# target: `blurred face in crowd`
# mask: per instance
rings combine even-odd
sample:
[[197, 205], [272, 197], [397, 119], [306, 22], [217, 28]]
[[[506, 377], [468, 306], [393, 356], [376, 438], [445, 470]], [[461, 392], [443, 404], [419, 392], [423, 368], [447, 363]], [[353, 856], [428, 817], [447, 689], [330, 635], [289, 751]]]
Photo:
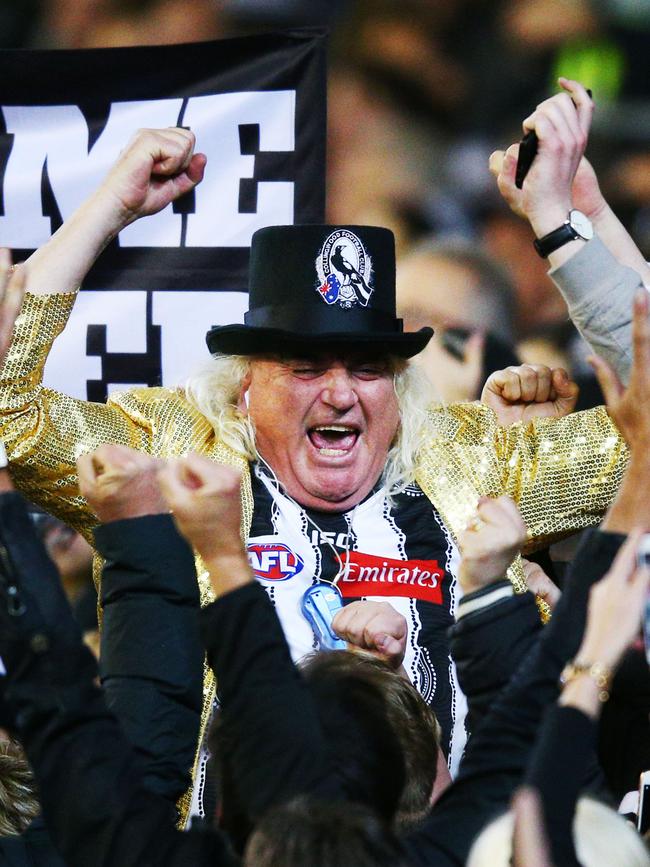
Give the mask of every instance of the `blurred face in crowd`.
[[80, 534], [62, 522], [48, 515], [43, 517], [40, 523], [40, 527], [45, 548], [57, 567], [63, 581], [66, 592], [70, 597], [74, 597], [80, 588], [86, 585], [91, 578], [93, 553], [90, 545]]
[[393, 365], [389, 359], [365, 358], [358, 354], [343, 357], [321, 356], [309, 359], [253, 359], [244, 390], [247, 394], [249, 415], [255, 427], [257, 448], [261, 456], [272, 468], [288, 494], [304, 506], [328, 512], [343, 511], [359, 503], [372, 489], [382, 473], [390, 446], [397, 432], [399, 420], [398, 402], [393, 383]]
[[55, 562], [62, 576], [74, 579], [87, 575], [92, 566], [92, 549], [86, 540], [77, 532], [64, 524], [59, 523], [51, 528], [45, 536], [45, 544], [49, 554]]
[[444, 346], [444, 331], [449, 328], [462, 328], [472, 332], [489, 330], [494, 314], [486, 300], [481, 296], [479, 276], [473, 268], [445, 256], [424, 251], [407, 254], [400, 262], [397, 274], [397, 294], [398, 314], [403, 318], [405, 331], [416, 331], [427, 325], [435, 327], [434, 337], [415, 360], [423, 369], [439, 398], [448, 402], [461, 402], [476, 399], [482, 371], [480, 357], [473, 366], [460, 365]]
[[492, 321], [495, 315], [488, 300], [482, 296], [480, 277], [474, 269], [465, 264], [443, 255], [422, 251], [410, 253], [400, 260], [397, 272], [397, 301], [399, 315], [403, 317], [406, 330], [416, 330], [426, 325], [439, 329], [461, 327], [470, 330], [493, 330]]
[[516, 294], [516, 315], [518, 332], [526, 334], [547, 326], [565, 322], [568, 317], [566, 303], [547, 275], [548, 264], [543, 258], [529, 255], [534, 233], [524, 221], [510, 214], [500, 214], [491, 218], [483, 227], [483, 242], [492, 256], [506, 265], [514, 283]]

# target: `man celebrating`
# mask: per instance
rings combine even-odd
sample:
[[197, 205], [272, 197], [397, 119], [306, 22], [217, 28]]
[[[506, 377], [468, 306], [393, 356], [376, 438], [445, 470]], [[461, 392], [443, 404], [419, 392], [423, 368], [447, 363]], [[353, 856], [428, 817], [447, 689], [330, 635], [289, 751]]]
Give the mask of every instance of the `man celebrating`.
[[[254, 571], [275, 603], [296, 658], [315, 647], [317, 631], [301, 612], [305, 594], [314, 583], [335, 584], [344, 598], [389, 598], [410, 624], [406, 670], [437, 713], [443, 729], [443, 745], [454, 768], [463, 748], [463, 705], [445, 638], [457, 601], [455, 539], [473, 514], [479, 495], [510, 495], [519, 504], [533, 547], [596, 522], [611, 500], [625, 463], [625, 447], [604, 409], [554, 419], [559, 403], [572, 404], [572, 385], [560, 376], [528, 372], [524, 383], [515, 373], [501, 389], [516, 425], [501, 429], [491, 408], [475, 404], [428, 408], [428, 392], [407, 360], [427, 344], [431, 329], [405, 335], [396, 316], [393, 238], [386, 229], [346, 226], [269, 227], [256, 233], [251, 251], [250, 308], [244, 323], [211, 329], [206, 340], [215, 357], [212, 367], [189, 382], [187, 389], [137, 388], [112, 396], [106, 405], [77, 401], [42, 387], [41, 373], [52, 342], [64, 326], [74, 302], [76, 288], [105, 245], [132, 220], [157, 212], [201, 180], [206, 158], [193, 152], [194, 138], [187, 129], [139, 132], [97, 191], [23, 267], [28, 293], [0, 379], [1, 430], [15, 479], [29, 497], [86, 533], [96, 521], [77, 489], [75, 458], [106, 443], [120, 443], [161, 457], [197, 452], [242, 469], [242, 527]], [[349, 291], [353, 271], [366, 288], [367, 304]], [[526, 586], [520, 567], [510, 573], [519, 588]], [[93, 459], [97, 473], [103, 473], [101, 450]], [[210, 594], [204, 575], [199, 579], [204, 599]], [[340, 258], [351, 271], [336, 269]], [[206, 708], [214, 694], [207, 688]]]

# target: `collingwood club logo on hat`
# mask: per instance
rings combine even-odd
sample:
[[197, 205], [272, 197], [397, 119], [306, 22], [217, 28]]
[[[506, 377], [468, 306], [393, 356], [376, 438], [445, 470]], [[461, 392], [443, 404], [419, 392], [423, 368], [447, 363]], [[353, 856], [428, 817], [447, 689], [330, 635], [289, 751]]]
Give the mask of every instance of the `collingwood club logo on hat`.
[[373, 292], [373, 272], [372, 261], [359, 237], [348, 229], [336, 229], [327, 237], [316, 259], [316, 267], [318, 282], [316, 289], [326, 304], [331, 305], [337, 303], [342, 309], [349, 309], [358, 305], [366, 307]]

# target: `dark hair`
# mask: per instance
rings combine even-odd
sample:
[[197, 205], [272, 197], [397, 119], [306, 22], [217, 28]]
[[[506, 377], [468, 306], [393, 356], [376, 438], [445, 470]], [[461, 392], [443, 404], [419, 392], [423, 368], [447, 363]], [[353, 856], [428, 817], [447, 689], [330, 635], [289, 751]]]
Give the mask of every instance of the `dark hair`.
[[[402, 748], [389, 720], [381, 682], [376, 684], [364, 666], [361, 674], [338, 667], [325, 668], [307, 683], [318, 713], [327, 763], [342, 799], [347, 803], [358, 803], [370, 808], [387, 826], [393, 822], [405, 783], [405, 766]], [[251, 831], [251, 817], [241, 802], [231, 758], [238, 733], [218, 713], [209, 734], [209, 745], [218, 781], [219, 825], [228, 835], [236, 851], [241, 852]], [[278, 790], [282, 789], [282, 780], [277, 780]]]
[[[382, 661], [368, 654], [335, 651], [310, 655], [304, 660], [301, 670], [317, 708], [330, 760], [348, 800], [368, 806], [384, 821], [403, 829], [414, 824], [427, 814], [436, 773], [439, 741], [439, 728], [434, 714], [408, 680], [392, 670]], [[229, 758], [237, 732], [229, 731], [218, 713], [209, 733], [209, 746], [218, 779], [220, 808], [220, 825], [229, 835], [237, 851], [241, 852], [251, 829], [249, 819], [240, 804]]]
[[246, 849], [243, 867], [347, 867], [407, 867], [407, 862], [399, 844], [387, 827], [367, 807], [357, 804], [330, 803], [301, 798], [270, 811], [258, 825]]
[[[429, 811], [431, 795], [436, 776], [440, 735], [440, 730], [434, 713], [410, 682], [400, 674], [390, 669], [383, 660], [366, 653], [338, 651], [327, 653], [316, 653], [306, 657], [301, 670], [313, 692], [321, 680], [343, 681], [350, 679], [358, 683], [363, 682], [368, 689], [381, 697], [382, 711], [393, 734], [399, 743], [404, 765], [405, 778], [394, 817], [396, 825], [402, 830], [411, 826], [424, 817]], [[334, 739], [341, 736], [333, 732]]]
[[365, 676], [365, 671], [350, 670], [341, 667], [325, 665], [306, 672], [306, 679], [315, 703], [332, 767], [348, 801], [361, 803], [372, 808], [383, 821], [392, 824], [406, 780], [406, 770], [401, 745], [389, 721], [387, 703], [381, 687], [372, 677]]

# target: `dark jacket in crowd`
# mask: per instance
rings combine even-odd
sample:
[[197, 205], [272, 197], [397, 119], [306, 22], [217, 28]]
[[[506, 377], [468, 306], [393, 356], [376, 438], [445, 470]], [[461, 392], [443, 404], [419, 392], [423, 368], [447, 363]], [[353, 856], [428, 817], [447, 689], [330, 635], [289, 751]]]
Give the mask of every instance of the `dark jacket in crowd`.
[[[201, 715], [203, 650], [198, 636], [198, 591], [192, 551], [177, 533], [169, 514], [111, 523], [96, 529], [96, 545], [106, 559], [101, 588], [104, 621], [101, 674], [107, 704], [112, 708], [135, 752], [135, 759], [142, 771], [143, 786], [166, 799], [168, 823], [176, 820], [175, 802], [189, 785]], [[0, 561], [5, 582], [12, 571], [20, 576], [21, 594], [35, 597], [46, 613], [43, 624], [55, 632], [61, 648], [71, 647], [78, 654], [79, 632], [74, 628], [55, 568], [47, 556], [26, 515], [24, 504], [19, 494], [0, 494]], [[39, 816], [22, 836], [0, 839], [0, 865], [8, 867], [64, 867]]]
[[573, 835], [573, 819], [578, 798], [584, 786], [582, 781], [589, 775], [593, 767], [598, 726], [595, 720], [576, 708], [554, 704], [549, 708], [526, 774], [526, 783], [536, 789], [540, 797], [545, 828], [551, 851], [552, 863], [558, 867], [581, 867], [575, 849]]
[[117, 717], [128, 740], [140, 755], [145, 765], [144, 785], [174, 803], [189, 788], [199, 733], [202, 704], [204, 651], [199, 634], [199, 595], [193, 551], [176, 530], [171, 514], [161, 514], [103, 524], [94, 529], [96, 548], [105, 560], [100, 591], [103, 614], [100, 661], [100, 677], [107, 705]]
[[[517, 756], [522, 747], [530, 755], [535, 726], [541, 726], [526, 773], [526, 780], [540, 791], [554, 863], [572, 865], [577, 863], [571, 831], [576, 801], [581, 791], [587, 789], [596, 796], [610, 800], [595, 753], [596, 726], [592, 720], [574, 709], [557, 707], [559, 676], [565, 664], [577, 654], [585, 628], [590, 587], [605, 574], [625, 538], [621, 535], [594, 530], [586, 534], [567, 577], [564, 592], [548, 625], [541, 629], [532, 623], [532, 594], [511, 597], [463, 618], [452, 629], [452, 653], [457, 653], [461, 686], [471, 695], [478, 689], [481, 703], [490, 692], [481, 685], [490, 682], [487, 666], [491, 666], [496, 680], [510, 678], [508, 685], [498, 696], [485, 722], [479, 722], [467, 760], [462, 763], [458, 783], [481, 773], [482, 760], [488, 760], [494, 739], [502, 737], [495, 727], [501, 721], [512, 746], [502, 746], [503, 757]], [[538, 634], [529, 652], [512, 677], [509, 673], [508, 647], [526, 647], [526, 631]], [[486, 641], [483, 631], [501, 608], [505, 629], [500, 641]], [[579, 746], [570, 747], [577, 732], [583, 736]], [[485, 717], [485, 704], [478, 705]], [[519, 693], [521, 706], [515, 705]]]

